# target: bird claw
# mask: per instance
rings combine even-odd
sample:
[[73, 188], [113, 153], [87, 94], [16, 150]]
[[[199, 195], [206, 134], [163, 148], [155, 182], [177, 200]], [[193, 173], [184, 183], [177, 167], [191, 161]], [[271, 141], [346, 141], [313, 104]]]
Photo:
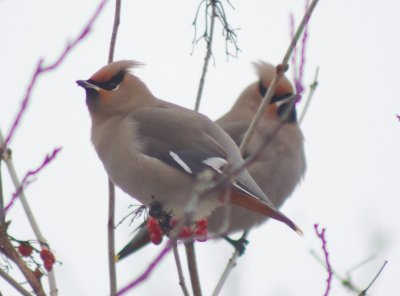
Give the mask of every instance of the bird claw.
[[239, 253], [239, 256], [242, 256], [244, 253], [246, 249], [246, 247], [249, 242], [247, 239], [243, 238], [238, 239], [236, 240], [232, 239], [227, 236], [224, 236], [224, 238], [227, 242], [233, 246], [235, 250]]

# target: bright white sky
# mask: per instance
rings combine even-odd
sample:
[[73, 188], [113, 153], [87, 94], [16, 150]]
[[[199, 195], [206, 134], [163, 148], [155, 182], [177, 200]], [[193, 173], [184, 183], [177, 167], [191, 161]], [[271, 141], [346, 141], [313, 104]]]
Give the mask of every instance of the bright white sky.
[[[317, 222], [326, 227], [332, 266], [342, 275], [354, 265], [374, 254], [377, 258], [352, 273], [354, 283], [364, 289], [386, 258], [389, 264], [371, 290], [371, 295], [391, 295], [400, 289], [398, 278], [400, 271], [398, 207], [400, 192], [399, 178], [400, 124], [394, 117], [400, 110], [397, 87], [400, 67], [398, 33], [400, 25], [398, 1], [344, 0], [329, 1], [321, 0], [311, 20], [305, 80], [307, 85], [311, 84], [316, 66], [320, 67], [320, 85], [302, 127], [305, 136], [308, 168], [304, 181], [282, 210], [297, 222], [305, 232], [303, 239], [275, 221], [252, 231], [246, 255], [241, 258], [221, 295], [269, 295], [280, 296], [303, 295], [322, 295], [325, 289], [326, 271], [309, 253], [310, 248], [320, 252], [320, 242], [314, 235], [313, 224]], [[57, 146], [64, 147], [56, 161], [44, 170], [26, 192], [41, 227], [62, 265], [55, 267], [60, 295], [108, 295], [108, 284], [106, 246], [107, 177], [89, 141], [90, 123], [84, 100], [84, 92], [76, 86], [75, 80], [87, 78], [106, 63], [114, 10], [110, 2], [96, 23], [90, 36], [76, 48], [57, 71], [41, 77], [36, 87], [28, 110], [11, 145], [17, 169], [21, 176], [29, 169], [37, 167], [47, 153]], [[192, 22], [198, 1], [123, 1], [122, 21], [116, 51], [116, 59], [133, 59], [146, 63], [146, 67], [135, 72], [158, 97], [187, 107], [193, 107], [204, 55], [204, 43], [200, 43], [191, 56], [193, 33]], [[9, 129], [36, 63], [41, 56], [50, 63], [59, 54], [68, 39], [74, 38], [92, 14], [98, 1], [5, 0], [0, 2], [0, 59], [1, 69], [0, 126], [4, 134]], [[214, 51], [215, 67], [210, 66], [201, 107], [202, 112], [215, 119], [227, 111], [241, 90], [256, 78], [250, 63], [259, 58], [276, 64], [281, 60], [289, 42], [288, 14], [293, 11], [298, 22], [303, 14], [303, 1], [282, 1], [232, 0], [235, 10], [225, 7], [232, 26], [241, 28], [238, 35], [241, 52], [238, 59], [226, 59], [221, 27], [217, 27]], [[210, 294], [232, 251], [228, 244], [211, 242], [197, 245], [201, 281], [205, 296]], [[170, 254], [156, 270], [150, 279], [129, 295], [181, 295], [173, 259]], [[153, 246], [117, 265], [120, 288], [139, 275], [160, 249]], [[12, 222], [9, 233], [20, 239], [33, 239], [32, 234], [18, 202], [7, 216]], [[137, 203], [122, 192], [117, 190], [117, 220], [128, 212], [128, 205]], [[116, 231], [118, 249], [126, 243], [132, 229], [126, 223]], [[333, 283], [332, 295], [355, 295], [345, 290], [336, 279]], [[15, 295], [15, 291], [0, 278], [0, 291], [5, 295]], [[6, 197], [10, 197], [13, 191], [9, 178], [4, 178]]]

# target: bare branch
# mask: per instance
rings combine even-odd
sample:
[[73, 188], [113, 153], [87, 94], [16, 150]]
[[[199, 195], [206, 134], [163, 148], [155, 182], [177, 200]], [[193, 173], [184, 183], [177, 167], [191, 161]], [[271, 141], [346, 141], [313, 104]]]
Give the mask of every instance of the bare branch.
[[346, 275], [349, 276], [351, 275], [351, 273], [368, 263], [377, 257], [377, 255], [375, 254], [371, 256], [370, 256], [362, 261], [356, 264], [346, 271]]
[[44, 60], [40, 59], [37, 64], [36, 68], [29, 84], [19, 110], [12, 125], [10, 130], [5, 138], [4, 144], [2, 148], [2, 152], [6, 149], [12, 138], [29, 103], [33, 89], [39, 77], [43, 74], [51, 71], [57, 68], [64, 60], [68, 55], [88, 34], [92, 28], [93, 24], [98, 17], [102, 10], [107, 0], [102, 0], [97, 8], [95, 12], [90, 19], [83, 29], [79, 34], [72, 42], [68, 42], [63, 51], [57, 59], [51, 64], [47, 66], [43, 66]]
[[[26, 290], [15, 280], [13, 278], [0, 268], [0, 277], [1, 277], [5, 280], [20, 293], [24, 296], [31, 296], [31, 293], [30, 293]], [[0, 294], [1, 296], [1, 291]]]
[[[51, 64], [47, 66], [43, 66], [44, 60], [40, 59], [37, 64], [36, 68], [29, 83], [24, 97], [21, 103], [20, 108], [8, 133], [4, 141], [0, 131], [1, 155], [7, 150], [7, 147], [11, 140], [23, 116], [27, 109], [31, 96], [33, 90], [39, 77], [43, 74], [51, 71], [57, 68], [74, 48], [88, 35], [95, 21], [99, 16], [107, 1], [108, 0], [102, 0], [97, 7], [94, 13], [82, 30], [74, 40], [66, 45], [63, 51], [57, 59]], [[21, 203], [37, 239], [42, 244], [47, 244], [47, 243], [39, 228], [23, 192], [22, 190], [20, 196]], [[18, 179], [14, 166], [10, 158], [4, 162], [6, 162], [10, 175], [16, 189], [20, 188], [21, 184]], [[59, 293], [56, 284], [54, 271], [52, 271], [48, 274], [50, 289], [50, 295], [55, 296]]]
[[115, 13], [114, 19], [114, 23], [112, 33], [109, 50], [108, 63], [109, 63], [113, 62], [114, 58], [115, 47], [120, 23], [121, 5], [121, 0], [116, 0]]
[[371, 282], [359, 295], [360, 296], [365, 296], [369, 288], [373, 285], [376, 280], [380, 275], [388, 262], [386, 259], [383, 265], [378, 272]]
[[33, 290], [37, 296], [46, 296], [40, 281], [35, 276], [32, 270], [28, 268], [23, 260], [14, 247], [11, 243], [7, 234], [7, 224], [0, 224], [0, 250], [10, 259], [15, 263], [22, 273]]
[[[115, 253], [115, 186], [110, 178], [108, 181], [109, 195], [109, 209], [107, 229], [108, 231], [108, 253], [109, 269], [110, 291], [110, 296], [116, 295], [117, 291], [117, 278], [116, 274]], [[115, 10], [114, 21], [110, 44], [109, 50], [108, 63], [113, 62], [116, 43], [120, 22], [121, 6], [121, 0], [116, 0], [115, 5]]]
[[115, 266], [115, 232], [114, 234], [115, 229], [114, 224], [115, 226], [115, 187], [111, 180], [108, 181], [109, 195], [109, 208], [107, 228], [108, 232], [108, 253], [109, 269], [110, 291], [110, 296], [116, 295], [117, 289], [116, 264]]
[[194, 186], [193, 192], [186, 205], [184, 213], [185, 213], [184, 217], [178, 221], [178, 223], [172, 230], [169, 234], [170, 238], [158, 256], [151, 262], [146, 270], [139, 277], [134, 280], [129, 284], [118, 292], [117, 295], [122, 295], [134, 288], [147, 279], [150, 275], [153, 270], [158, 264], [161, 260], [169, 251], [174, 242], [176, 242], [178, 237], [182, 230], [182, 229], [186, 222], [191, 220], [198, 206], [199, 200], [202, 195], [214, 185], [212, 178], [214, 175], [210, 170], [206, 170], [197, 175], [197, 181]]
[[[272, 97], [280, 80], [287, 68], [287, 66], [290, 56], [295, 48], [296, 44], [314, 9], [319, 0], [314, 0], [308, 8], [296, 32], [293, 37], [281, 64], [277, 66], [277, 70], [269, 88], [262, 101], [241, 143], [240, 148], [243, 155], [246, 147], [250, 141], [261, 118], [264, 113], [266, 108], [269, 104]], [[229, 261], [214, 291], [213, 295], [218, 295], [227, 279], [232, 269], [236, 266], [236, 262], [239, 256], [239, 252], [236, 250]], [[281, 123], [274, 132], [272, 138], [264, 142], [264, 147], [260, 147], [259, 154], [268, 144], [279, 131], [282, 127], [285, 120], [284, 118]], [[241, 239], [247, 239], [250, 230], [246, 230], [242, 235]], [[249, 162], [244, 164], [248, 166]]]
[[212, 0], [211, 3], [212, 12], [211, 13], [211, 20], [210, 31], [209, 36], [205, 38], [207, 45], [206, 56], [205, 54], [204, 62], [201, 79], [200, 80], [194, 109], [195, 111], [199, 111], [200, 104], [204, 86], [205, 82], [205, 79], [208, 67], [209, 61], [211, 57], [212, 53], [212, 44], [214, 33], [214, 28], [216, 15], [215, 10], [215, 1]]
[[171, 243], [172, 242], [168, 241], [160, 253], [149, 265], [146, 269], [139, 277], [129, 284], [117, 292], [116, 296], [124, 295], [126, 293], [130, 290], [134, 288], [141, 283], [146, 280], [154, 269], [168, 252], [171, 250]]
[[316, 89], [317, 89], [319, 83], [318, 81], [319, 67], [317, 67], [315, 74], [314, 80], [312, 84], [310, 86], [309, 92], [306, 100], [301, 114], [299, 120], [299, 124], [302, 124], [303, 121], [307, 112], [312, 99]]
[[[352, 291], [359, 293], [361, 292], [361, 289], [357, 288], [351, 281], [349, 277], [345, 278], [341, 276], [331, 267], [332, 272], [334, 277], [341, 282], [341, 284]], [[325, 268], [326, 268], [326, 266], [325, 261], [318, 256], [314, 250], [310, 250], [311, 255]]]
[[[41, 165], [37, 168], [33, 170], [28, 171], [23, 178], [19, 186], [13, 194], [11, 199], [4, 209], [5, 213], [11, 208], [16, 200], [20, 195], [22, 192], [31, 182], [30, 178], [36, 175], [52, 161], [54, 160], [57, 155], [61, 150], [61, 148], [55, 148], [51, 154], [47, 155]], [[10, 150], [7, 150], [8, 158], [11, 154]]]
[[[222, 34], [225, 38], [225, 49], [227, 57], [231, 56], [233, 57], [237, 57], [237, 55], [240, 50], [238, 46], [237, 37], [236, 31], [238, 31], [238, 29], [232, 27], [228, 22], [224, 7], [220, 0], [202, 0], [199, 5], [196, 11], [194, 20], [192, 24], [194, 27], [194, 37], [192, 43], [193, 47], [191, 52], [193, 53], [195, 46], [200, 40], [204, 39], [208, 43], [213, 27], [211, 24], [212, 20], [214, 17], [219, 20], [223, 28], [222, 30]], [[205, 19], [205, 28], [201, 36], [198, 39], [198, 31], [197, 27], [200, 10], [204, 5], [205, 7], [205, 11], [204, 15]], [[234, 9], [233, 5], [227, 0], [228, 5], [233, 9]], [[231, 52], [230, 45], [233, 45], [234, 49], [234, 53]], [[210, 17], [209, 9], [211, 8], [212, 12]]]
[[[22, 206], [34, 233], [37, 240], [41, 245], [48, 245], [47, 241], [41, 232], [37, 222], [30, 207], [24, 192], [23, 190], [19, 193], [19, 197]], [[12, 181], [16, 190], [21, 187], [21, 183], [17, 175], [16, 170], [12, 161], [10, 150], [6, 149], [4, 153], [3, 151], [2, 157], [7, 167]], [[58, 292], [55, 277], [53, 269], [48, 275], [50, 288], [50, 296], [56, 296]], [[4, 139], [0, 129], [0, 146], [4, 144]]]
[[327, 242], [325, 236], [325, 228], [322, 228], [322, 230], [320, 232], [318, 228], [319, 225], [317, 224], [314, 225], [316, 235], [319, 237], [322, 243], [322, 251], [323, 249], [325, 259], [326, 267], [328, 274], [326, 290], [324, 294], [324, 296], [328, 296], [331, 286], [332, 278], [333, 274], [331, 264], [330, 266], [329, 254], [327, 248]]
[[176, 242], [172, 242], [174, 256], [177, 268], [179, 279], [179, 283], [182, 289], [182, 291], [185, 296], [189, 296], [190, 295], [186, 286], [185, 279], [183, 273], [182, 267], [179, 255], [177, 244]]
[[189, 270], [191, 281], [193, 293], [194, 296], [200, 296], [202, 295], [200, 282], [197, 267], [195, 251], [194, 246], [194, 241], [190, 241], [185, 243], [185, 247], [186, 251]]
[[[223, 272], [213, 292], [212, 296], [218, 296], [220, 293], [230, 273], [236, 265], [237, 260], [240, 255], [238, 251], [235, 251], [231, 258], [230, 258], [228, 263]], [[247, 230], [242, 234], [241, 239], [247, 239], [249, 232], [249, 230]]]
[[2, 175], [2, 167], [1, 169], [2, 162], [2, 158], [0, 154], [0, 224], [4, 224], [5, 223], [5, 219], [4, 202], [3, 188]]

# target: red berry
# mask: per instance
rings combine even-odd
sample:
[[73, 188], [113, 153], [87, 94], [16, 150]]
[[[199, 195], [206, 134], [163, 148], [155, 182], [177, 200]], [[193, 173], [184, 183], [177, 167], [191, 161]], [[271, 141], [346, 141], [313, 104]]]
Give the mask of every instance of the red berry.
[[18, 250], [21, 255], [26, 257], [31, 255], [32, 253], [33, 248], [32, 247], [28, 242], [23, 242], [18, 246]]
[[207, 237], [208, 233], [207, 230], [203, 229], [196, 229], [195, 234], [194, 232], [196, 240], [200, 242], [204, 242], [207, 241]]
[[207, 229], [208, 225], [208, 220], [205, 218], [197, 221], [196, 222], [196, 228], [199, 229]]
[[161, 229], [158, 222], [155, 218], [151, 217], [149, 217], [149, 219], [147, 221], [147, 227], [150, 233], [151, 232], [157, 231], [160, 230], [161, 232]]
[[55, 258], [54, 254], [48, 249], [49, 248], [43, 247], [40, 253], [40, 255], [43, 261], [46, 263], [46, 261], [51, 262], [51, 264], [54, 264], [55, 262]]
[[192, 236], [192, 232], [191, 228], [187, 226], [183, 226], [183, 227], [180, 233], [179, 238], [184, 238], [184, 239], [188, 238]]
[[161, 234], [155, 233], [151, 233], [150, 236], [150, 238], [153, 244], [158, 245], [162, 242], [163, 236]]
[[178, 224], [178, 220], [175, 218], [171, 218], [170, 223], [171, 228], [173, 228]]
[[44, 263], [44, 267], [49, 273], [52, 269], [52, 267], [53, 265], [55, 263], [49, 260], [45, 260]]

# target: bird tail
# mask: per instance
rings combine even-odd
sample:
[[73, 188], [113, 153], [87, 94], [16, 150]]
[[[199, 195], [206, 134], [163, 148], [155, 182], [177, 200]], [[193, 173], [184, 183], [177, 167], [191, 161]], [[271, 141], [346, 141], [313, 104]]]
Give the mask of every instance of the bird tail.
[[140, 249], [150, 243], [150, 237], [148, 233], [147, 228], [145, 223], [143, 223], [143, 224], [139, 226], [139, 230], [138, 231], [128, 244], [120, 251], [118, 253], [115, 257], [115, 261], [118, 262], [139, 250]]
[[[230, 198], [230, 202], [235, 205], [239, 206], [248, 210], [274, 219], [280, 221], [284, 223], [299, 234], [303, 236], [303, 231], [292, 221], [286, 216], [277, 209], [261, 200], [248, 195], [246, 193], [235, 190], [232, 190]], [[223, 201], [222, 197], [220, 201]]]

